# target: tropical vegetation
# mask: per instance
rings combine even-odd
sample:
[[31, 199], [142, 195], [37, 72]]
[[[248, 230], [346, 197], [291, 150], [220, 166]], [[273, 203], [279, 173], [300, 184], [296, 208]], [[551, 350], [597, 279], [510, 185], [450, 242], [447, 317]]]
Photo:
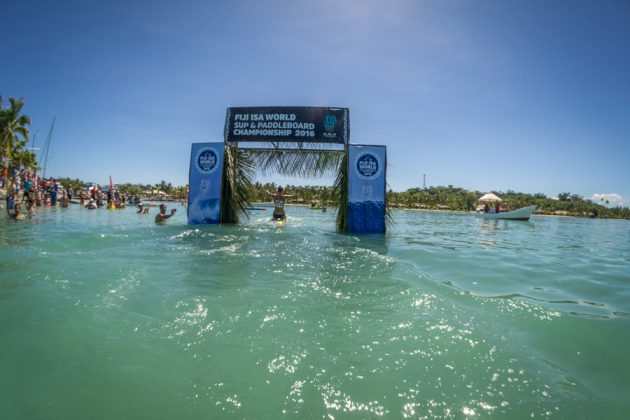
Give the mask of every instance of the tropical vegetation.
[[[583, 217], [615, 218], [630, 219], [630, 208], [618, 206], [613, 207], [604, 200], [597, 202], [583, 197], [577, 194], [561, 193], [554, 199], [541, 193], [529, 194], [508, 190], [493, 192], [504, 200], [502, 206], [506, 209], [514, 209], [531, 205], [537, 205], [536, 214], [557, 215]], [[485, 192], [467, 190], [453, 186], [424, 188], [412, 188], [402, 192], [387, 191], [387, 199], [391, 209], [445, 210], [450, 211], [474, 211], [479, 205], [478, 200]], [[334, 207], [339, 206], [339, 180], [334, 186], [283, 185], [286, 194], [295, 196], [289, 200], [289, 204], [312, 205], [319, 207], [323, 205]], [[150, 198], [152, 193], [159, 191], [164, 193], [166, 197], [174, 199], [186, 199], [188, 189], [187, 185], [177, 187], [163, 180], [155, 184], [117, 184], [118, 189], [122, 192]], [[266, 191], [276, 191], [279, 185], [273, 182], [262, 183], [254, 182], [245, 187], [234, 188], [246, 192], [246, 196], [241, 198], [245, 210], [249, 203], [269, 203], [269, 197]], [[60, 178], [57, 180], [65, 187], [72, 187], [76, 192], [87, 184], [79, 179]]]
[[[502, 206], [507, 209], [515, 209], [532, 205], [537, 206], [536, 214], [559, 215], [583, 217], [622, 218], [630, 220], [630, 209], [621, 206], [611, 207], [609, 202], [603, 201], [597, 202], [569, 192], [561, 193], [555, 198], [548, 197], [541, 193], [530, 194], [509, 190], [505, 191], [492, 191], [503, 199]], [[426, 188], [412, 188], [402, 192], [387, 191], [388, 201], [392, 207], [397, 208], [437, 210], [472, 211], [476, 209], [479, 204], [478, 199], [485, 193], [478, 191], [470, 191], [450, 185], [446, 187], [441, 186]]]
[[38, 170], [36, 156], [26, 148], [30, 133], [29, 128], [31, 122], [31, 118], [21, 112], [24, 105], [23, 99], [9, 98], [8, 104], [5, 108], [2, 98], [0, 96], [0, 160], [5, 173], [10, 173], [14, 170], [20, 170], [25, 169]]
[[[611, 207], [605, 200], [597, 202], [583, 197], [577, 194], [565, 193], [559, 194], [557, 198], [551, 198], [541, 193], [529, 194], [509, 190], [505, 191], [492, 191], [503, 199], [502, 208], [507, 209], [515, 209], [532, 205], [537, 205], [536, 214], [557, 215], [583, 217], [619, 218], [630, 219], [630, 209], [622, 206]], [[450, 185], [446, 187], [412, 188], [402, 192], [395, 192], [390, 189], [387, 193], [387, 202], [391, 209], [443, 210], [468, 212], [473, 211], [480, 205], [478, 199], [486, 192], [470, 191]], [[318, 204], [326, 203], [331, 206], [337, 202], [329, 198], [334, 196], [334, 187], [310, 186], [298, 186], [288, 185], [284, 187], [288, 194], [296, 195], [290, 202], [301, 204]], [[272, 183], [263, 184], [255, 183], [252, 190], [252, 197], [254, 201], [268, 201], [264, 190], [275, 190], [276, 185]]]
[[[151, 198], [158, 198], [163, 197], [175, 199], [186, 199], [187, 195], [187, 186], [176, 186], [169, 182], [162, 180], [160, 182], [153, 184], [130, 183], [114, 184], [119, 191], [128, 195], [134, 195]], [[65, 188], [71, 188], [76, 191], [89, 187], [92, 183], [76, 178], [56, 177], [57, 182]], [[107, 187], [107, 183], [100, 183], [97, 185]]]

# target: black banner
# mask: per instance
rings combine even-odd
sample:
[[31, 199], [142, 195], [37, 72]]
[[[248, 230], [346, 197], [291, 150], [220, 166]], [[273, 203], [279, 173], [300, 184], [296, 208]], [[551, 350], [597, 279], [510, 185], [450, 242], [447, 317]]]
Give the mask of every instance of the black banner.
[[305, 107], [234, 107], [227, 109], [225, 132], [225, 142], [284, 142], [339, 143], [344, 144], [349, 142], [349, 108]]

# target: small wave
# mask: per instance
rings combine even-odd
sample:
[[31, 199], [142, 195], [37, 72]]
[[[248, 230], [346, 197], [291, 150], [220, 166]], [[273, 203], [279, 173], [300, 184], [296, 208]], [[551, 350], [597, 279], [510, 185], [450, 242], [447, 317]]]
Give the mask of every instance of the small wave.
[[596, 319], [607, 319], [611, 318], [610, 316], [581, 312], [573, 311], [569, 311], [568, 314], [581, 317]]
[[[587, 300], [561, 299], [547, 299], [528, 295], [521, 293], [514, 293], [495, 295], [490, 295], [473, 292], [460, 287], [454, 284], [450, 281], [444, 281], [443, 284], [457, 290], [461, 293], [483, 299], [498, 299], [511, 301], [526, 300], [533, 301], [539, 303], [552, 305], [554, 310], [560, 309], [554, 305], [564, 306], [565, 305], [576, 305], [597, 308], [609, 308], [607, 304], [599, 302], [595, 302]], [[576, 316], [581, 316], [598, 319], [607, 319], [615, 317], [629, 317], [630, 313], [617, 311], [608, 311], [607, 313], [578, 311], [572, 310], [564, 310], [563, 313]], [[537, 290], [546, 290], [541, 288], [537, 288]]]

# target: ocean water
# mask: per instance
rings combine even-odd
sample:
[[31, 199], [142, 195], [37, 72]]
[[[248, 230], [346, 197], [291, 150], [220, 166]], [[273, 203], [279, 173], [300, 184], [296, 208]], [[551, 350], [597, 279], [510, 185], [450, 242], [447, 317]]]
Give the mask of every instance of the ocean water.
[[533, 217], [529, 222], [484, 220], [468, 214], [394, 211], [394, 224], [386, 235], [343, 235], [335, 233], [334, 214], [289, 206], [287, 226], [279, 229], [264, 222], [271, 212], [253, 212], [251, 221], [237, 226], [187, 226], [184, 207], [162, 227], [154, 224], [155, 207], [148, 216], [136, 214], [134, 209], [89, 211], [75, 206], [69, 209], [42, 209], [33, 219], [22, 222], [0, 220], [0, 419], [73, 419], [442, 418], [628, 418], [630, 387], [630, 224], [626, 221]]

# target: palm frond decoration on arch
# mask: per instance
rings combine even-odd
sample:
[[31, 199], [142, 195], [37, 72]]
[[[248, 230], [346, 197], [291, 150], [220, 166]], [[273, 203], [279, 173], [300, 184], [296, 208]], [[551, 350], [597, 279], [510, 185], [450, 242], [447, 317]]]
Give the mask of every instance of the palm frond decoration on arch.
[[267, 176], [276, 174], [285, 176], [296, 175], [306, 178], [317, 178], [328, 175], [333, 175], [337, 172], [342, 159], [343, 151], [337, 150], [311, 150], [307, 149], [297, 150], [254, 149], [246, 152], [257, 167], [261, 175]]
[[226, 144], [224, 153], [223, 178], [221, 193], [220, 216], [222, 223], [238, 223], [242, 219], [247, 219], [249, 214], [247, 208], [250, 207], [250, 192], [254, 178], [257, 172], [256, 166], [247, 153], [230, 144]]
[[[319, 178], [324, 176], [337, 174], [337, 178], [347, 180], [347, 176], [340, 176], [339, 171], [347, 172], [344, 157], [346, 153], [342, 150], [319, 150], [305, 149], [297, 150], [279, 149], [242, 149], [230, 144], [226, 144], [221, 200], [221, 223], [238, 223], [249, 216], [247, 209], [251, 206], [250, 198], [250, 191], [256, 175], [271, 176], [269, 175], [298, 176], [305, 178]], [[339, 202], [341, 190], [335, 189], [334, 200]], [[346, 212], [346, 206], [339, 206], [339, 213]], [[347, 186], [344, 190], [347, 196]]]
[[336, 218], [336, 227], [339, 232], [348, 232], [348, 155], [347, 151], [348, 147], [346, 145], [337, 173], [333, 188], [333, 196], [338, 204], [338, 210]]

